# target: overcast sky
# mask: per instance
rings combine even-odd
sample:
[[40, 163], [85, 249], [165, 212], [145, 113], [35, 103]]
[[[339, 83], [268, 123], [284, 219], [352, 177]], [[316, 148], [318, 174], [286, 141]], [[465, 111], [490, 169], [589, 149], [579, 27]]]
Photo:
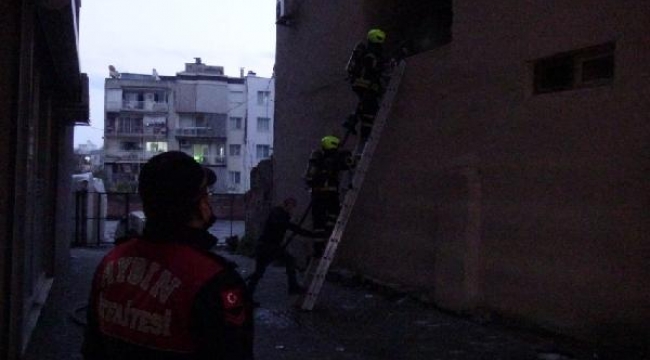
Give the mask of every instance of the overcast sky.
[[80, 15], [80, 48], [81, 68], [90, 78], [90, 126], [76, 126], [74, 146], [89, 140], [98, 145], [103, 145], [104, 109], [104, 80], [108, 75], [108, 65], [114, 65], [119, 72], [150, 74], [154, 67], [160, 75], [173, 75], [184, 70], [184, 64], [194, 62], [194, 57], [200, 57], [203, 63], [223, 66], [227, 76], [239, 76], [239, 68], [243, 67], [265, 77], [271, 77], [275, 54], [275, 0], [83, 0]]

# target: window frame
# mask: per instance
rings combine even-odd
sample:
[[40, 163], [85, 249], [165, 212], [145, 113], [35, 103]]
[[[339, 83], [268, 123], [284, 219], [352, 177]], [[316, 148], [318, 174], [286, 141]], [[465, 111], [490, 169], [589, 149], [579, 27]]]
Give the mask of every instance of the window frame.
[[231, 185], [240, 185], [241, 183], [241, 172], [239, 171], [229, 171], [229, 180]]
[[230, 130], [240, 130], [242, 129], [243, 117], [235, 116], [231, 117], [229, 117], [229, 120]]
[[[257, 128], [256, 126], [257, 132], [270, 132], [271, 130], [271, 118], [269, 117], [257, 117]], [[266, 121], [266, 126], [262, 127], [261, 124]]]
[[[614, 82], [616, 75], [616, 46], [615, 42], [609, 42], [603, 44], [562, 53], [534, 60], [532, 63], [533, 82], [532, 87], [532, 91], [534, 95], [610, 85]], [[585, 64], [599, 60], [603, 60], [607, 62], [611, 62], [611, 68], [604, 70], [609, 76], [601, 77], [596, 77], [589, 79], [584, 79]], [[558, 75], [554, 70], [562, 67], [570, 68], [571, 72], [565, 82], [558, 82], [554, 83], [550, 77]]]
[[[233, 157], [237, 157], [241, 156], [241, 144], [229, 144], [229, 150], [228, 152], [229, 156]], [[233, 149], [237, 149], [236, 150], [234, 154]]]
[[267, 159], [271, 157], [271, 146], [267, 144], [259, 144], [257, 145], [256, 146], [256, 158], [260, 160], [263, 159]]
[[[166, 141], [146, 141], [145, 144], [145, 148], [147, 152], [156, 153], [160, 153], [168, 151], [169, 147], [169, 143]], [[154, 149], [154, 144], [155, 146], [156, 149]]]
[[257, 93], [257, 105], [266, 105], [268, 104], [270, 100], [271, 92], [266, 90], [258, 90]]

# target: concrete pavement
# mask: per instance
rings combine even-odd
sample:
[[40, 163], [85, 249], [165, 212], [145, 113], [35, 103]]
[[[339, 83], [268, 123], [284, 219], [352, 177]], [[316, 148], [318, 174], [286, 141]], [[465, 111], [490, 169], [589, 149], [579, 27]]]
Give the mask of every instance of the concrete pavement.
[[[556, 340], [491, 324], [481, 324], [436, 310], [407, 296], [388, 293], [345, 277], [326, 282], [315, 308], [312, 312], [304, 312], [293, 308], [287, 292], [283, 267], [271, 266], [258, 286], [257, 298], [262, 304], [255, 312], [256, 324], [255, 352], [258, 359], [304, 360], [309, 359], [353, 359], [357, 360], [402, 359], [424, 360], [487, 359], [537, 360], [542, 359], [595, 359], [594, 354], [587, 351], [580, 352], [560, 346]], [[79, 352], [82, 336], [83, 311], [94, 267], [109, 247], [99, 248], [75, 248], [66, 274], [56, 279], [50, 296], [26, 352], [25, 360], [81, 359]], [[229, 254], [221, 247], [217, 252], [237, 262], [243, 277], [252, 272], [254, 264], [251, 258]], [[564, 357], [554, 352], [560, 347], [574, 356]]]

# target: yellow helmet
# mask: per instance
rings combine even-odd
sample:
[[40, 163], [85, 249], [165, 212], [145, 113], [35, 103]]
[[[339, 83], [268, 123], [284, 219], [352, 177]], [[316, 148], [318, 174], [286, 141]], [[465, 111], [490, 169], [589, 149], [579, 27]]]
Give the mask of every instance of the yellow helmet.
[[321, 139], [321, 145], [323, 150], [330, 150], [337, 149], [339, 145], [340, 140], [336, 137], [334, 136], [326, 136]]
[[382, 30], [378, 29], [372, 29], [368, 32], [367, 36], [367, 40], [371, 43], [375, 43], [380, 44], [384, 43], [386, 36], [386, 35]]

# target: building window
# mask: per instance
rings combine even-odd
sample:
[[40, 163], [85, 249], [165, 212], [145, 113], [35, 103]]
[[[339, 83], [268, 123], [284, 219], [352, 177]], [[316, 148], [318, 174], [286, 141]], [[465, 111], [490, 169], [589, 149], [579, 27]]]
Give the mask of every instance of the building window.
[[237, 185], [241, 183], [241, 173], [237, 171], [229, 171], [230, 184], [233, 185]]
[[269, 132], [270, 130], [270, 118], [262, 117], [258, 117], [257, 120], [257, 131], [260, 132]]
[[268, 145], [257, 145], [256, 148], [256, 154], [258, 159], [264, 159], [270, 157], [270, 146]]
[[129, 141], [124, 141], [120, 143], [120, 148], [121, 150], [130, 151], [138, 151], [142, 150], [141, 144], [139, 142]]
[[129, 109], [143, 109], [144, 105], [144, 92], [135, 92], [125, 91], [123, 94], [123, 102], [124, 108]]
[[233, 144], [229, 145], [229, 155], [232, 156], [240, 156], [241, 154], [241, 145], [237, 144]]
[[257, 91], [257, 104], [260, 105], [267, 105], [269, 101], [270, 93], [269, 91]]
[[197, 162], [201, 163], [206, 164], [210, 163], [209, 154], [209, 145], [205, 144], [193, 144], [192, 147], [192, 156]]
[[146, 151], [154, 153], [158, 153], [168, 151], [168, 143], [166, 142], [146, 142]]
[[143, 131], [143, 117], [130, 117], [126, 116], [124, 117], [119, 117], [117, 121], [118, 121], [118, 134], [141, 134]]
[[389, 18], [391, 25], [383, 28], [387, 33], [389, 39], [401, 50], [394, 53], [400, 57], [404, 57], [440, 47], [452, 41], [453, 5], [451, 0], [422, 1], [418, 0], [385, 0], [382, 4], [379, 16]]
[[166, 103], [167, 101], [167, 97], [166, 92], [162, 91], [155, 91], [153, 95], [153, 99], [155, 102], [159, 102]]
[[230, 117], [230, 129], [235, 130], [243, 129], [242, 128], [242, 118], [240, 117]]
[[538, 94], [552, 92], [588, 87], [607, 85], [612, 83], [614, 76], [614, 53], [615, 47], [613, 42], [607, 44], [591, 47], [540, 59], [534, 62], [534, 93]]

